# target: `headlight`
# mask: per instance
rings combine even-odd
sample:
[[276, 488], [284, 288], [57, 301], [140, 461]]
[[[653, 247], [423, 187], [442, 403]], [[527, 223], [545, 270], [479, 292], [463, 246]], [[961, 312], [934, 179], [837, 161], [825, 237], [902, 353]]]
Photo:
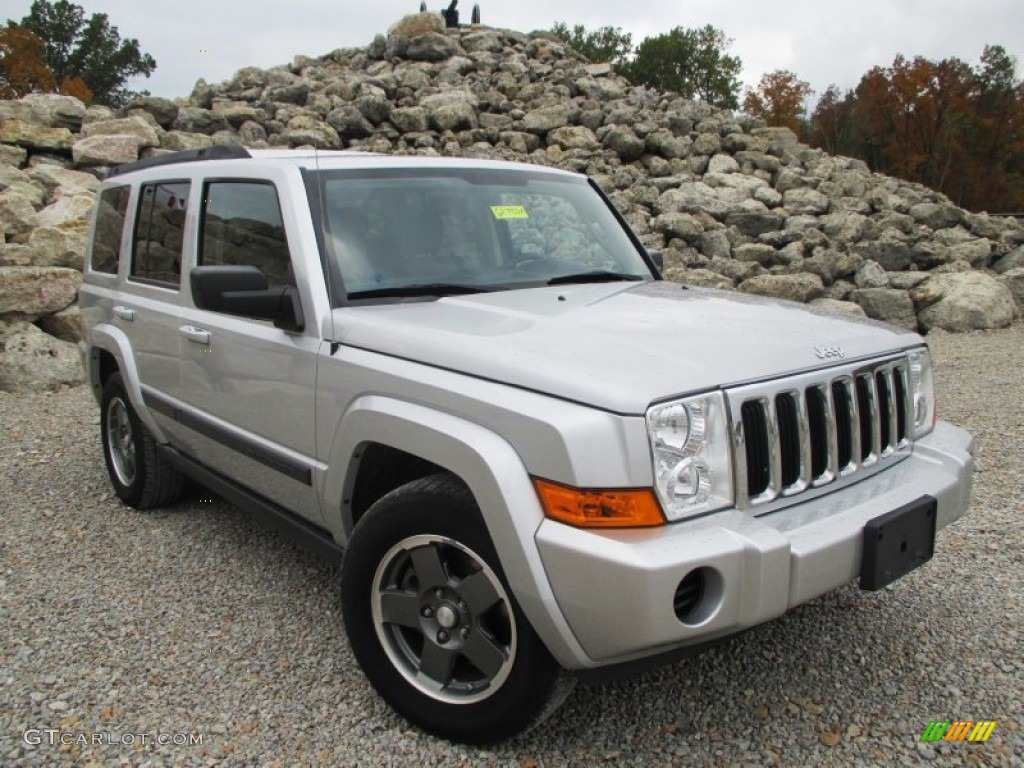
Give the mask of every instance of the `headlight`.
[[656, 491], [666, 517], [673, 521], [730, 506], [734, 500], [727, 419], [724, 398], [719, 391], [651, 407], [647, 412], [646, 421], [653, 460]]
[[927, 348], [919, 348], [908, 352], [909, 364], [909, 375], [912, 400], [913, 435], [915, 439], [923, 436], [930, 432], [934, 426], [936, 419], [936, 404], [934, 392], [934, 384], [931, 361]]

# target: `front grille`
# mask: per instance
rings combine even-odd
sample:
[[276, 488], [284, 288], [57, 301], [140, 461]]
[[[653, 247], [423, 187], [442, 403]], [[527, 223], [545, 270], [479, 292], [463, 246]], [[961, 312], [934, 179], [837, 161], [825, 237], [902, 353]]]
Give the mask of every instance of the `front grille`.
[[902, 357], [868, 364], [849, 365], [811, 374], [738, 388], [729, 392], [735, 430], [735, 454], [737, 488], [740, 506], [761, 505], [865, 473], [907, 453], [910, 446], [908, 432], [909, 412], [906, 359]]

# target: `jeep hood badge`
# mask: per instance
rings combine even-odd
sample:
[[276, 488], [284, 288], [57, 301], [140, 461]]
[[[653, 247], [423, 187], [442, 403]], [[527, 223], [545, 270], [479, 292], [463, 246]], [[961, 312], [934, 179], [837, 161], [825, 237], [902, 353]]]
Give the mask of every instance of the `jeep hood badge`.
[[814, 354], [820, 359], [837, 358], [842, 359], [845, 357], [845, 353], [841, 346], [814, 346]]

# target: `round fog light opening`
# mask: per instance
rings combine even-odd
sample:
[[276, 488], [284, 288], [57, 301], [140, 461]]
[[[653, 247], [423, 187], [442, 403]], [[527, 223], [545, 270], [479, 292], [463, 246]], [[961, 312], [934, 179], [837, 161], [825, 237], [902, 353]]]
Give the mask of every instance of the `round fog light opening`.
[[697, 609], [700, 605], [705, 593], [706, 587], [705, 568], [698, 568], [689, 572], [680, 582], [674, 594], [673, 605], [675, 615], [682, 623], [691, 623]]

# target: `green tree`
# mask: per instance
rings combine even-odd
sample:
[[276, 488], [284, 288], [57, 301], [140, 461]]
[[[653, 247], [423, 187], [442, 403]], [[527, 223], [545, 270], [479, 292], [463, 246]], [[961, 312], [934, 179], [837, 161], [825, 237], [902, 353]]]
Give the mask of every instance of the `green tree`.
[[583, 25], [576, 25], [570, 30], [567, 25], [557, 21], [552, 28], [553, 33], [592, 62], [606, 62], [616, 65], [625, 64], [633, 49], [631, 34], [622, 32], [621, 28], [606, 26], [588, 32]]
[[[141, 53], [137, 39], [121, 39], [117, 27], [111, 25], [106, 14], [96, 12], [86, 20], [84, 9], [66, 0], [54, 2], [34, 0], [28, 15], [19, 22], [21, 27], [30, 31], [43, 41], [45, 61], [57, 82], [64, 82], [79, 78], [93, 95], [93, 102], [115, 107], [121, 106], [137, 94], [126, 89], [125, 84], [130, 77], [141, 75], [148, 77], [156, 68], [156, 61], [148, 54]], [[8, 19], [8, 27], [19, 26]]]
[[743, 65], [739, 58], [726, 53], [732, 41], [720, 30], [710, 25], [698, 29], [677, 27], [665, 34], [649, 37], [642, 41], [636, 50], [636, 55], [623, 72], [632, 82], [661, 90], [674, 91], [686, 98], [699, 98], [717, 107], [737, 108], [740, 89], [739, 74]]

